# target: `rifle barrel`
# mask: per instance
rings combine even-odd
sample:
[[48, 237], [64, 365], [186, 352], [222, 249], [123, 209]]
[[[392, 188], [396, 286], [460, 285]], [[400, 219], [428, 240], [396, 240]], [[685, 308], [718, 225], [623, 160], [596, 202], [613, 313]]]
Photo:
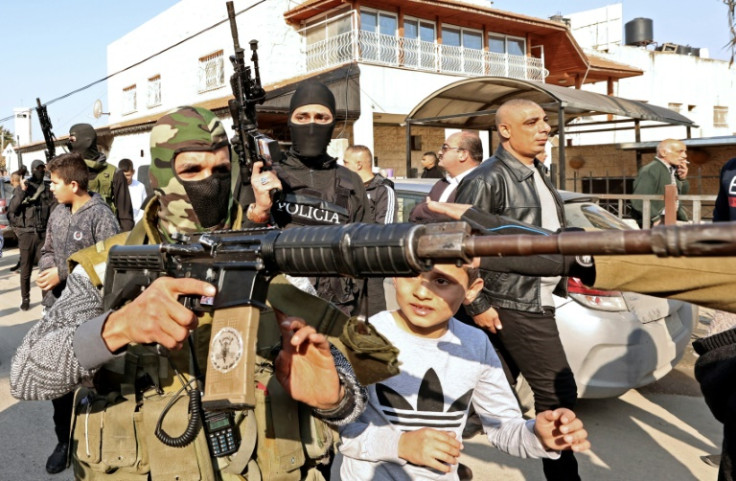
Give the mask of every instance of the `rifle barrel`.
[[226, 4], [228, 15], [231, 32], [234, 44], [234, 48], [236, 53], [241, 50], [239, 43], [239, 39], [237, 26], [235, 18], [234, 6], [232, 1], [228, 1]]
[[587, 255], [624, 255], [655, 254], [661, 257], [698, 256], [727, 256], [736, 254], [736, 221], [716, 224], [684, 225], [678, 226], [657, 226], [650, 230], [628, 230], [580, 231], [564, 232], [547, 236], [539, 235], [494, 235], [469, 237], [466, 241], [466, 252], [472, 256], [520, 256], [540, 254]]

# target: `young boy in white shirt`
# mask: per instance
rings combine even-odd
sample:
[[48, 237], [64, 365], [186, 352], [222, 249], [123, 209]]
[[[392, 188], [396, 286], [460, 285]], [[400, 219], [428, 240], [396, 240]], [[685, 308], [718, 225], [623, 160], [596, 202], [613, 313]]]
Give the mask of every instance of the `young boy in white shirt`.
[[559, 457], [559, 450], [583, 451], [590, 447], [582, 422], [572, 411], [563, 408], [539, 413], [534, 420], [524, 420], [503, 372], [500, 362], [486, 335], [476, 328], [457, 321], [453, 316], [462, 303], [472, 301], [484, 285], [476, 269], [469, 266], [436, 265], [433, 269], [414, 278], [394, 278], [399, 310], [382, 312], [370, 318], [370, 322], [400, 350], [401, 371], [398, 375], [368, 387], [369, 398], [366, 410], [355, 422], [340, 428], [341, 442], [332, 471], [332, 479], [353, 480], [426, 479], [457, 480], [458, 459], [462, 449], [461, 437], [471, 403], [480, 418], [491, 445], [507, 453], [522, 457]]

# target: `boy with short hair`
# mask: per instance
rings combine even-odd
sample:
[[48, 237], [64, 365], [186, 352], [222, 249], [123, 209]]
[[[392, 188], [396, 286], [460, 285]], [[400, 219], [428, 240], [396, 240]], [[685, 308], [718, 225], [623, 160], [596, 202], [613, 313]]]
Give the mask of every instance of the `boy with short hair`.
[[484, 285], [476, 268], [437, 264], [432, 270], [413, 278], [394, 278], [399, 309], [393, 312], [384, 311], [372, 317], [369, 321], [400, 350], [401, 371], [398, 375], [368, 387], [369, 401], [366, 410], [356, 422], [340, 428], [341, 442], [332, 473], [333, 479], [354, 480], [428, 479], [457, 480], [457, 460], [462, 449], [461, 435], [472, 403], [492, 446], [515, 456], [557, 458], [560, 450], [584, 451], [590, 445], [582, 423], [572, 411], [563, 408], [539, 413], [534, 421], [523, 419], [497, 356], [488, 339], [480, 330], [457, 321], [453, 316], [462, 303], [471, 302]]
[[[89, 175], [87, 167], [81, 155], [75, 152], [54, 157], [48, 164], [51, 180], [51, 190], [58, 204], [49, 217], [46, 236], [39, 263], [39, 273], [36, 283], [44, 292], [42, 304], [46, 309], [50, 308], [60, 296], [65, 286], [68, 273], [67, 258], [77, 251], [117, 234], [120, 230], [117, 219], [110, 208], [98, 194], [87, 192]], [[73, 393], [69, 393], [53, 401], [55, 429], [59, 443], [47, 461], [46, 470], [50, 473], [57, 473], [66, 468], [71, 416], [73, 404]]]
[[145, 185], [134, 178], [136, 170], [131, 160], [127, 158], [124, 158], [119, 161], [118, 167], [123, 173], [125, 177], [130, 195], [131, 202], [133, 210], [133, 216], [136, 223], [142, 219], [143, 215], [143, 207], [148, 196], [147, 194]]

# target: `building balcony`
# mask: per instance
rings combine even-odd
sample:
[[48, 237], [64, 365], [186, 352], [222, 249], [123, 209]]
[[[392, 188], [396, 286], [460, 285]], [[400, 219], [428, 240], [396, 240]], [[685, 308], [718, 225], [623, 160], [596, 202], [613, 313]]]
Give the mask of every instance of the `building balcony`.
[[421, 71], [452, 74], [467, 76], [496, 76], [544, 82], [548, 72], [544, 67], [544, 60], [534, 57], [496, 53], [475, 49], [445, 45], [363, 31], [352, 30], [326, 39], [309, 44], [306, 48], [306, 64], [308, 73], [316, 72], [354, 61], [384, 66], [409, 68]]

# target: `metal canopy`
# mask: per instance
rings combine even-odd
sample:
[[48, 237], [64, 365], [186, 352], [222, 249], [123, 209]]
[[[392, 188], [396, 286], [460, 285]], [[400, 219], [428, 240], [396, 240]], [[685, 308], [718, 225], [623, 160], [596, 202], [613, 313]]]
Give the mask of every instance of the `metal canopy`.
[[411, 157], [410, 138], [412, 125], [471, 130], [493, 130], [495, 126], [495, 114], [500, 105], [511, 99], [522, 98], [537, 102], [548, 114], [552, 132], [559, 134], [559, 175], [562, 183], [565, 177], [565, 129], [558, 129], [559, 124], [567, 125], [576, 118], [609, 114], [633, 120], [638, 133], [639, 121], [653, 121], [661, 124], [680, 125], [689, 128], [695, 125], [693, 121], [672, 110], [642, 102], [544, 83], [500, 77], [476, 77], [455, 82], [436, 91], [425, 98], [406, 116], [407, 132], [407, 174], [410, 170]]
[[[567, 124], [575, 118], [606, 114], [611, 114], [637, 120], [655, 121], [673, 125], [694, 126], [693, 121], [669, 109], [637, 101], [599, 94], [586, 91], [532, 81], [519, 80], [502, 77], [480, 77], [461, 80], [448, 85], [432, 93], [417, 105], [405, 119], [408, 124], [464, 129], [489, 130], [494, 127], [496, 110], [502, 103], [513, 98], [524, 98], [538, 103], [547, 111], [557, 114], [560, 108], [564, 108], [564, 123]], [[556, 117], [550, 116], [550, 124], [555, 131], [559, 122]]]

